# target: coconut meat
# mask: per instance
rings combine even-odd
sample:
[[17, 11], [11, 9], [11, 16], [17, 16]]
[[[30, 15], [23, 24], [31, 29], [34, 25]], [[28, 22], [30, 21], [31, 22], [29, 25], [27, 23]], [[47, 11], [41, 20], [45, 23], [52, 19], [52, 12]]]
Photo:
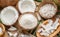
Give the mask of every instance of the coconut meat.
[[10, 6], [9, 6], [5, 8], [1, 11], [1, 19], [3, 24], [7, 25], [11, 25], [15, 23], [18, 17], [18, 12], [14, 7]]
[[18, 37], [33, 37], [33, 35], [29, 34], [25, 34], [21, 33], [21, 35], [20, 33]]
[[12, 26], [7, 30], [12, 31], [14, 31], [18, 29]]
[[26, 29], [31, 29], [37, 26], [37, 18], [31, 14], [25, 14], [21, 16], [19, 20], [19, 22], [20, 26]]
[[[43, 27], [37, 31], [40, 32], [41, 35], [48, 36], [56, 30], [59, 25], [59, 24], [58, 20], [59, 21], [58, 17], [54, 23], [52, 20], [48, 20], [48, 24], [44, 25], [45, 24], [40, 25]], [[44, 31], [44, 29], [45, 29], [45, 30]]]
[[53, 17], [56, 13], [56, 9], [57, 10], [54, 6], [55, 5], [50, 4], [46, 4], [42, 6], [39, 11], [40, 15], [45, 18], [49, 18]]
[[36, 7], [36, 6], [33, 0], [32, 1], [30, 0], [22, 0], [24, 1], [20, 1], [18, 4], [19, 11], [22, 13], [29, 12], [34, 12]]

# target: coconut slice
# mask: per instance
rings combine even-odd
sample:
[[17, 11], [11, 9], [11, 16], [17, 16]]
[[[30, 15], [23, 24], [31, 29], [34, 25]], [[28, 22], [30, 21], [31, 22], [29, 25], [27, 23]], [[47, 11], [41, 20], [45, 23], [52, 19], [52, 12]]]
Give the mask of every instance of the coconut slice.
[[10, 6], [9, 6], [5, 8], [1, 11], [1, 19], [2, 23], [9, 26], [13, 24], [17, 21], [18, 17], [18, 12], [14, 7]]
[[23, 1], [19, 1], [18, 6], [18, 8], [21, 13], [30, 12], [34, 12], [36, 7], [35, 2], [32, 0], [21, 0]]
[[32, 14], [25, 14], [21, 15], [21, 16], [18, 21], [19, 21], [19, 24], [22, 28], [27, 29], [32, 29], [36, 27], [37, 25], [37, 18]]

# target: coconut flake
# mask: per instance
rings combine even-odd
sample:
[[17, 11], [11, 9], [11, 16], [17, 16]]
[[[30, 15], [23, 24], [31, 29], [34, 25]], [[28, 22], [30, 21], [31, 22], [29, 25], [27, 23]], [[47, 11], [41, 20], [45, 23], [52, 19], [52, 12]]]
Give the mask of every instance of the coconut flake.
[[17, 32], [13, 34], [14, 33], [8, 32], [8, 33], [10, 37], [14, 36], [12, 37], [17, 37], [18, 33]]
[[19, 20], [19, 22], [20, 26], [26, 29], [32, 29], [37, 26], [37, 19], [34, 15], [30, 14], [25, 14], [21, 16]]
[[18, 6], [19, 10], [21, 13], [30, 12], [34, 12], [36, 7], [35, 2], [32, 0], [21, 0], [23, 1], [19, 1]]
[[18, 17], [18, 12], [14, 7], [10, 6], [9, 6], [5, 8], [1, 11], [1, 20], [3, 24], [8, 25], [12, 25], [17, 21]]
[[55, 5], [50, 4], [46, 4], [40, 8], [39, 12], [41, 16], [45, 18], [49, 18], [53, 17], [56, 13], [56, 9], [57, 10], [54, 6]]

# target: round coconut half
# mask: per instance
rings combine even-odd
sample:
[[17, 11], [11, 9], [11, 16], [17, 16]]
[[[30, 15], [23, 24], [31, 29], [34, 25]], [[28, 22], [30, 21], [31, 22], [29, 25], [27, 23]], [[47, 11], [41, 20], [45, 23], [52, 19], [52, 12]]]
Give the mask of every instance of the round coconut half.
[[32, 0], [22, 0], [18, 2], [18, 8], [21, 13], [29, 12], [33, 12], [34, 13], [36, 6], [34, 1]]
[[36, 16], [32, 15], [34, 14], [27, 13], [22, 15], [21, 15], [18, 21], [20, 26], [21, 28], [22, 26], [22, 28], [27, 30], [28, 28], [28, 30], [31, 29], [35, 28], [37, 25], [37, 21], [38, 23]]
[[18, 15], [19, 15], [17, 10], [13, 7], [11, 6], [9, 6], [5, 8], [1, 11], [1, 19], [2, 23], [9, 26], [14, 24], [17, 20], [18, 19]]

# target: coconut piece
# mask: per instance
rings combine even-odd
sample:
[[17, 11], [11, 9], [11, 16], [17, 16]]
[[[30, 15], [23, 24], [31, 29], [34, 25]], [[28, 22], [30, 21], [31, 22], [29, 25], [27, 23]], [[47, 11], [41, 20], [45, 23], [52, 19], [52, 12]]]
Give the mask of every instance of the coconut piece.
[[36, 15], [39, 21], [43, 19], [41, 17], [36, 11]]
[[29, 12], [33, 12], [34, 13], [36, 6], [34, 1], [32, 0], [22, 0], [18, 2], [18, 8], [21, 13]]
[[9, 31], [7, 31], [10, 37], [13, 37], [11, 36], [16, 37], [18, 36], [16, 35], [20, 34], [18, 32], [20, 31], [16, 30], [18, 29], [12, 26], [7, 30]]
[[47, 4], [43, 5], [41, 8], [40, 6], [39, 12], [42, 17], [46, 19], [47, 18], [52, 18], [56, 13], [57, 9], [54, 5], [50, 4]]
[[30, 34], [24, 34], [22, 33], [17, 36], [19, 37], [36, 37]]
[[21, 15], [18, 21], [20, 26], [25, 29], [32, 29], [36, 27], [37, 26], [37, 22], [38, 22], [36, 17], [32, 14], [28, 13]]
[[14, 33], [8, 32], [8, 33], [10, 37], [14, 36], [12, 37], [17, 37], [18, 33], [17, 32], [13, 34]]
[[7, 30], [12, 31], [16, 31], [18, 29], [12, 26]]
[[17, 20], [18, 19], [18, 15], [19, 15], [17, 10], [13, 7], [11, 6], [9, 6], [5, 8], [1, 11], [1, 19], [2, 23], [9, 26], [14, 24]]

